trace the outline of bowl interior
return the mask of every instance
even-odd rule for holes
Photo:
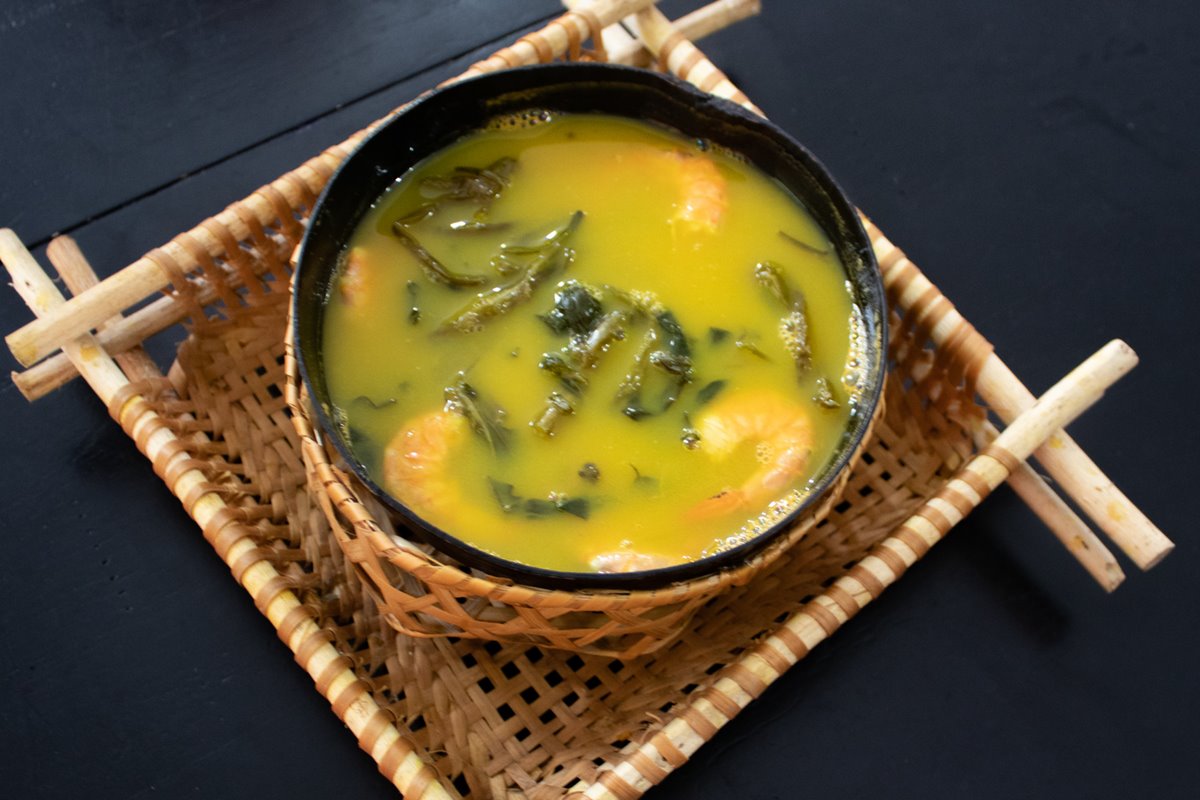
[[[853,207],[823,166],[788,134],[742,108],[669,77],[643,70],[601,64],[554,64],[492,73],[435,91],[400,111],[362,143],[336,173],[317,203],[297,261],[292,312],[297,359],[320,426],[364,484],[438,549],[472,567],[522,583],[550,588],[649,589],[737,565],[767,545],[822,495],[848,462],[868,429],[883,385],[886,312],[882,285],[870,245]],[[475,548],[426,522],[376,485],[334,425],[322,361],[323,314],[336,264],[345,245],[370,207],[394,181],[429,155],[482,127],[488,119],[528,109],[617,115],[664,125],[690,138],[699,138],[738,153],[790,191],[817,221],[836,248],[864,320],[867,362],[861,400],[833,458],[814,479],[815,487],[808,500],[774,528],[737,547],[686,564],[646,571],[616,574],[560,572],[512,562]]]

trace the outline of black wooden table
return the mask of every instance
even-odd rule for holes
[[[764,14],[713,37],[702,46],[770,116],[820,155],[856,201],[958,306],[1037,393],[1110,338],[1124,337],[1141,353],[1143,364],[1071,429],[1086,450],[1179,545],[1173,555],[1147,575],[1125,562],[1129,579],[1106,597],[1008,490],[1001,490],[883,598],[803,661],[651,795],[655,797],[1194,797],[1200,776],[1196,734],[1200,703],[1196,524],[1192,521],[1197,451],[1197,214],[1200,208],[1200,11],[1192,2],[896,3],[767,0]],[[6,381],[1,388],[4,469],[0,489],[4,544],[0,554],[0,794],[9,797],[159,797],[274,798],[387,797],[394,795],[174,500],[86,387],[76,383],[31,406]],[[559,11],[552,0],[327,4],[262,0],[231,3],[10,0],[0,12],[0,220],[40,250],[52,233],[70,232],[105,275]],[[6,333],[30,318],[14,292],[2,291],[0,309]]]

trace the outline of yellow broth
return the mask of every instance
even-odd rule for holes
[[[360,459],[378,483],[429,523],[484,551],[527,565],[563,571],[619,570],[684,563],[742,541],[798,504],[846,430],[853,391],[848,365],[854,311],[844,271],[821,228],[784,188],[736,158],[643,123],[597,115],[530,114],[466,137],[422,162],[381,197],[354,235],[347,250],[359,264],[349,275],[344,255],[328,299],[323,335],[323,365],[335,411]],[[655,319],[634,314],[621,326],[625,337],[601,351],[578,398],[538,365],[544,354],[560,352],[570,335],[554,333],[542,319],[568,279],[590,288],[605,312],[629,309],[603,287],[651,294],[676,317],[689,342],[694,375],[669,409],[634,421],[614,398]],[[535,243],[578,211],[585,215],[565,245],[574,253],[568,266],[535,289],[527,301],[471,332],[439,331],[441,324],[477,298],[514,279],[497,275],[490,262],[503,243]],[[508,183],[484,211],[470,201],[442,202],[431,217],[406,225],[408,233],[452,272],[488,276],[484,286],[455,289],[431,283],[412,252],[393,233],[393,223],[426,203],[421,180],[451,174],[457,166],[486,167],[504,156],[517,159]],[[501,455],[462,424],[446,439],[442,430],[425,430],[419,440],[404,440],[403,431],[442,409],[460,371],[482,400],[502,409],[512,446]],[[799,413],[809,432],[807,465],[751,507],[705,507],[704,500],[760,481],[764,462],[780,457],[781,418]],[[755,279],[755,264],[769,260],[780,265],[792,290],[805,298],[813,366],[800,374],[778,331],[786,309]],[[728,453],[714,454],[703,437],[692,450],[684,445],[685,414],[694,429],[721,418],[745,428],[745,441]],[[724,186],[718,223],[684,219],[688,198],[707,209],[713,199],[698,161],[711,163]],[[407,474],[421,486],[390,485],[382,466],[388,449],[412,451],[420,469]],[[575,413],[561,418],[548,438],[531,427],[556,391],[574,401]],[[657,413],[668,379],[651,366],[641,400]],[[823,375],[841,405],[827,409],[812,400]],[[451,223],[475,220],[509,227],[479,232],[451,231]],[[726,382],[711,400],[702,403],[701,391],[715,381]],[[554,508],[571,498],[587,518]],[[592,482],[579,474],[586,463],[595,466],[599,477]],[[646,553],[650,560],[603,558],[612,554]]]

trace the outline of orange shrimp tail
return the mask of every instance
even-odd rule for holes
[[[772,393],[741,392],[729,395],[713,404],[697,423],[703,448],[712,457],[719,460],[725,458],[744,442],[751,442],[760,448],[761,467],[736,489],[728,489],[702,501],[684,514],[688,521],[698,521],[739,513],[745,516],[756,512],[782,493],[803,474],[811,455],[813,435],[807,412],[794,401]]]
[[[727,204],[725,180],[712,160],[703,156],[684,153],[675,153],[680,160],[681,172],[679,209],[675,217],[694,230],[714,233],[722,222]]]
[[[457,500],[457,492],[448,467],[448,461],[452,452],[466,435],[468,426],[464,418],[451,412],[437,411],[423,416],[409,423],[395,435],[385,450],[383,458],[383,483],[386,490],[403,503],[419,513],[450,508]]]
[[[715,495],[705,499],[695,505],[685,513],[685,520],[692,522],[698,522],[749,510],[750,504],[745,492],[739,489],[726,489]]]
[[[590,562],[591,568],[596,572],[604,574],[623,573],[655,569],[670,566],[673,562],[665,556],[655,554],[643,553],[631,550],[617,550],[596,555]]]
[[[351,308],[359,310],[365,307],[372,294],[376,292],[374,270],[367,251],[361,247],[355,247],[350,251],[338,281],[338,291],[343,301]]]

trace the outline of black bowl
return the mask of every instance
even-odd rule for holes
[[[554,64],[491,73],[432,92],[403,109],[365,140],[338,170],[318,200],[298,257],[292,311],[294,338],[299,367],[321,427],[362,482],[438,550],[484,572],[540,587],[576,589],[651,589],[739,565],[766,546],[821,497],[850,460],[868,429],[883,386],[886,318],[883,288],[870,243],[849,200],[816,158],[781,129],[742,108],[675,79],[644,70],[601,64]],[[835,455],[817,477],[808,499],[782,522],[748,542],[691,563],[640,572],[605,574],[554,571],[510,561],[482,551],[427,522],[382,490],[372,479],[333,423],[322,363],[322,318],[333,270],[346,243],[370,207],[395,180],[426,157],[483,126],[488,119],[529,109],[617,115],[664,125],[690,138],[701,139],[740,154],[789,190],[816,219],[836,248],[865,321],[865,379],[856,411]]]

